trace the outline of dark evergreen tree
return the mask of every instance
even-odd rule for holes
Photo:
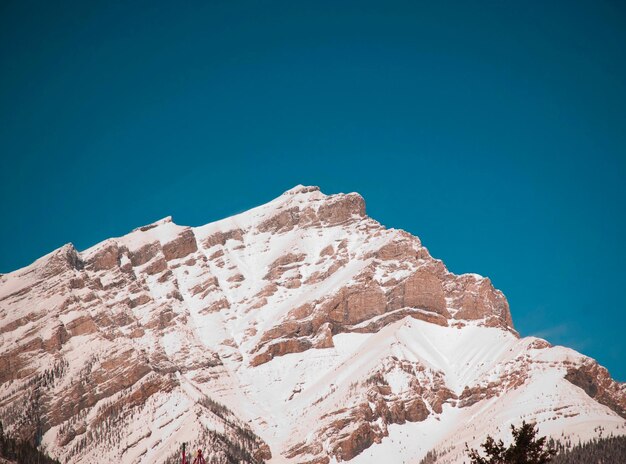
[[[571,449],[558,454],[552,461],[553,464],[609,464],[626,463],[626,436],[613,437],[597,438],[583,444],[578,444]]]
[[[0,458],[4,458],[9,460],[18,462],[20,464],[60,464],[58,461],[51,458],[43,453],[33,445],[27,441],[19,441],[5,435],[2,424],[0,421]]]
[[[487,436],[485,442],[481,445],[486,455],[484,458],[479,451],[466,447],[470,460],[471,464],[545,464],[551,462],[552,458],[556,453],[556,451],[546,446],[546,437],[537,438],[537,431],[533,424],[522,422],[521,427],[511,426],[513,438],[513,443],[506,448],[502,440],[496,442],[491,436]]]

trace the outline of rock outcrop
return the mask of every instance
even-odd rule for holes
[[[458,420],[447,434],[469,442],[502,421],[511,395],[528,405],[527,417],[549,426],[549,434],[580,433],[575,419],[585,413],[585,423],[621,434],[626,409],[626,387],[612,380],[606,370],[583,356],[537,339],[520,339],[514,328],[507,300],[489,279],[474,274],[454,275],[410,233],[386,228],[366,215],[364,199],[356,193],[326,196],[316,187],[297,186],[271,202],[231,218],[194,228],[178,226],[168,217],[80,252],[69,244],[12,273],[0,275],[0,418],[7,433],[39,443],[64,462],[168,462],[183,442],[210,447],[216,461],[260,462],[279,455],[291,462],[380,461],[374,454],[398,437],[398,426],[443,423],[450,413]],[[534,395],[548,378],[554,394],[535,404],[523,395]],[[429,451],[410,438],[401,447],[413,450],[412,459]],[[453,463],[456,443],[437,441]]]

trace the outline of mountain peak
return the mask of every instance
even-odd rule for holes
[[[315,192],[319,192],[320,188],[317,186],[307,186],[300,184],[284,192],[283,195],[295,195],[308,193]]]
[[[259,462],[275,455],[280,462],[336,462],[356,458],[360,463],[416,460],[437,445],[451,455],[447,463],[459,462],[456,446],[492,432],[491,425],[512,420],[511,405],[524,404],[524,416],[537,421],[557,438],[563,431],[590,437],[600,425],[608,432],[620,431],[626,416],[625,388],[611,380],[607,373],[578,354],[536,339],[521,339],[514,330],[506,297],[487,279],[474,274],[454,275],[410,233],[387,228],[365,215],[365,201],[356,193],[326,195],[317,187],[298,185],[268,203],[237,215],[199,227],[176,226],[170,216],[78,253],[70,243],[27,268],[0,277],[0,419],[8,432],[28,438],[42,432],[44,446],[60,460],[74,462],[162,463],[184,443],[215,443],[211,451],[216,461],[225,462],[235,455],[228,442],[255,457],[242,462]],[[426,436],[434,425],[444,431],[430,440],[406,440],[405,436]],[[395,440],[394,453],[391,459],[388,448]]]
[[[172,218],[172,216],[167,216],[163,218],[152,223],[134,229],[134,231],[146,231],[153,228],[166,224],[174,224]]]
[[[291,205],[296,204],[303,205],[309,203],[316,203],[318,209],[324,205],[327,207],[331,205],[339,206],[345,204],[345,202],[359,203],[361,205],[357,209],[362,210],[362,216],[364,216],[365,208],[365,202],[362,196],[355,192],[348,193],[326,194],[322,192],[318,186],[310,186],[298,185],[286,191],[275,200],[266,205],[278,203],[282,206],[286,204]]]

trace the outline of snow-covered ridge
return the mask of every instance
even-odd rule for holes
[[[422,245],[418,238],[400,230],[388,229],[366,215],[364,199],[356,193],[325,195],[316,187],[297,186],[270,202],[240,214],[199,227],[177,226],[170,216],[79,252],[70,243],[24,268],[0,277],[0,418],[8,431],[32,437],[41,430],[44,444],[52,454],[71,461],[165,462],[183,441],[209,444],[217,462],[238,449],[244,462],[326,462],[351,459],[361,462],[379,461],[384,454],[415,463],[432,447],[446,448],[448,462],[462,462],[459,437],[470,443],[508,422],[536,420],[544,433],[589,437],[602,430],[625,433],[626,389],[591,359],[539,339],[517,337],[505,296],[486,278],[473,274],[454,275]]]

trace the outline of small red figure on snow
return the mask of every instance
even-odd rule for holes
[[[182,463],[180,464],[189,464],[189,461],[187,461],[186,454],[186,443],[183,443],[182,448]]]
[[[198,449],[196,458],[194,460],[192,464],[206,464],[206,462],[202,454],[202,450],[200,449]]]

